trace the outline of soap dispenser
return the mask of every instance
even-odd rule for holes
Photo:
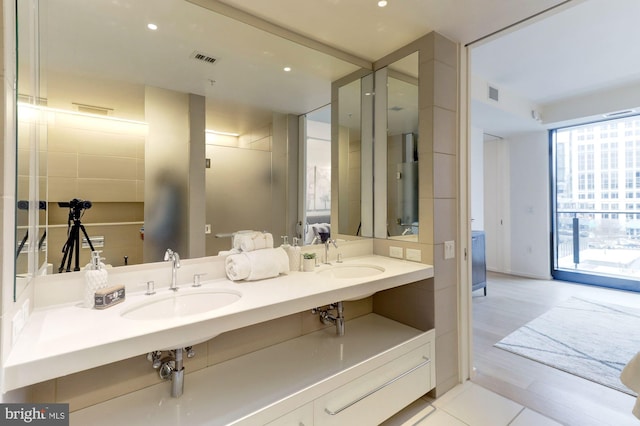
[[[299,239],[293,236],[293,246],[289,247],[290,270],[293,271],[300,271],[301,265],[301,248],[298,244]]]
[[[300,251],[299,247],[297,248],[298,252],[297,258],[295,252],[296,250],[295,245],[297,240],[294,236],[294,246],[291,246],[288,242],[288,236],[282,236],[283,242],[282,247],[285,251],[289,259],[289,271],[299,271],[300,267],[300,263],[299,258]]]
[[[91,262],[85,267],[85,283],[84,300],[83,305],[87,308],[93,308],[95,301],[94,297],[96,291],[102,288],[106,288],[108,284],[108,274],[104,264],[101,262],[100,251],[91,251]]]

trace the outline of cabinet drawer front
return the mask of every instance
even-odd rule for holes
[[[315,425],[374,424],[378,424],[427,392],[432,389],[432,357],[431,344],[426,344],[417,348],[335,390],[317,399],[314,403],[314,415]]]
[[[309,403],[270,422],[265,426],[313,426],[313,414],[314,416],[313,408],[313,404]]]

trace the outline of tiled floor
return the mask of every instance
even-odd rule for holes
[[[471,382],[466,382],[465,384],[459,385],[435,401],[418,400],[400,413],[380,426],[559,426],[560,424],[525,407]]]

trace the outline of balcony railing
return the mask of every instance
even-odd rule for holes
[[[570,271],[581,272],[618,278],[635,279],[640,279],[640,212],[621,210],[559,210],[556,215],[555,236],[556,245],[555,252],[556,269]]]

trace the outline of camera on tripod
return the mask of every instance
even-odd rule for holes
[[[68,237],[62,249],[63,255],[63,259],[57,272],[61,272],[65,271],[65,262],[66,264],[66,272],[70,272],[72,259],[75,253],[75,264],[74,271],[79,271],[80,239],[80,230],[84,235],[91,250],[94,251],[94,248],[84,226],[81,222],[80,218],[83,210],[92,208],[92,202],[75,198],[67,202],[58,202],[59,207],[69,207],[68,230]]]
[[[58,202],[59,207],[66,207],[70,208],[70,216],[72,211],[74,217],[78,219],[83,209],[91,209],[92,205],[91,201],[74,198],[68,202]]]

